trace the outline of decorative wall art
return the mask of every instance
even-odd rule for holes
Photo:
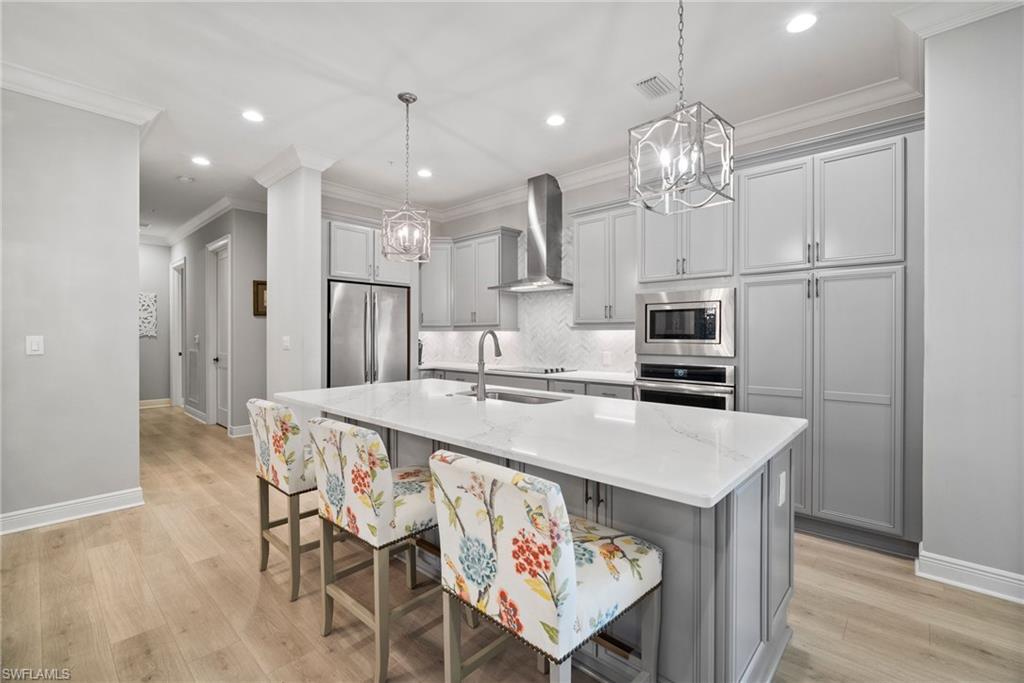
[[[267,314],[267,298],[266,281],[253,280],[253,316],[260,317],[265,317]]]
[[[139,337],[157,337],[157,293],[140,292],[138,300],[139,312],[138,310],[139,330]]]

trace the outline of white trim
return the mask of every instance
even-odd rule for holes
[[[365,206],[382,210],[394,208],[402,204],[402,199],[393,197],[327,180],[322,180],[322,196],[352,202]],[[433,219],[436,212],[428,208],[427,209]]]
[[[123,509],[144,505],[143,493],[140,487],[128,489],[62,502],[29,508],[6,513],[0,515],[0,534],[6,534],[110,512]]]
[[[266,203],[252,200],[225,196],[215,202],[170,232],[165,239],[169,246],[177,243],[232,209],[236,209],[265,214],[267,213]]]
[[[139,126],[146,126],[161,112],[159,108],[122,97],[8,62],[0,62],[2,73],[2,88],[130,123]]]
[[[139,232],[139,241],[140,245],[146,245],[161,246],[166,247],[170,245],[164,236],[152,233]]]
[[[915,574],[920,577],[929,579],[1024,605],[1024,575],[932,553],[922,550],[915,564]]]
[[[228,436],[232,438],[239,438],[249,436],[251,435],[251,426],[248,424],[240,426],[228,426]]]
[[[1024,5],[1024,2],[966,3],[922,2],[893,14],[911,31],[923,39],[929,38],[944,32],[969,24]]]
[[[170,407],[172,403],[170,398],[163,398],[159,399],[154,399],[140,400],[139,405],[140,409],[156,408],[165,407]]]
[[[185,414],[199,422],[205,425],[208,423],[206,414],[202,413],[196,409],[186,404],[183,407]]]
[[[336,160],[316,153],[307,148],[291,145],[260,169],[253,177],[263,187],[268,188],[296,170],[303,167],[312,169],[321,173],[332,166]]]
[[[218,355],[217,347],[221,343],[211,343],[216,337],[214,330],[218,330],[217,319],[219,315],[227,315],[228,338],[226,344],[228,350],[227,369],[227,404],[228,412],[226,423],[230,426],[232,409],[233,323],[232,319],[233,279],[233,262],[230,233],[206,244],[205,296],[206,338],[206,424],[217,424],[219,398],[217,374],[221,363],[214,363],[212,359]],[[218,292],[218,278],[217,274],[219,255],[223,250],[227,263],[228,293],[228,310],[224,312],[218,310],[217,302]]]

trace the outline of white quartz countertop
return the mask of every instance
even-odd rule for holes
[[[632,386],[634,382],[634,374],[630,372],[617,372],[582,370],[576,370],[559,373],[528,373],[503,370],[501,366],[488,364],[486,368],[486,373],[492,375],[514,376],[536,378],[550,380],[613,384]],[[477,373],[477,363],[452,362],[428,362],[419,366],[418,370],[444,370]]]
[[[490,399],[480,403],[472,396],[454,395],[467,390],[465,382],[431,379],[278,393],[274,399],[293,406],[320,411],[447,443],[456,451],[461,447],[698,507],[712,507],[808,427],[804,419],[666,405],[578,395],[550,394],[567,400],[547,404],[531,405]]]

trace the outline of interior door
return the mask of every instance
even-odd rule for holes
[[[606,322],[608,318],[608,281],[609,261],[607,229],[608,219],[604,214],[579,220],[575,224],[576,273],[574,287],[575,309],[575,319],[577,323],[597,323]]]
[[[371,339],[370,335],[371,305],[371,287],[366,284],[338,282],[331,282],[328,294],[330,304],[328,326],[328,387],[347,386],[368,383],[370,378]]]
[[[178,265],[173,265],[171,271],[171,296],[170,327],[171,359],[171,392],[172,406],[183,406],[185,389],[184,364],[184,354],[185,348],[184,337],[185,333],[184,298],[184,279],[185,265],[183,261]]]
[[[230,276],[228,250],[223,248],[217,252],[216,315],[216,326],[215,357],[217,384],[216,423],[227,428],[229,424],[230,402],[229,392],[230,342]]]
[[[373,286],[371,293],[371,308],[374,344],[372,360],[372,378],[374,382],[383,382],[404,381],[409,379],[409,289],[401,287]]]

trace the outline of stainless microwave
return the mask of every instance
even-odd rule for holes
[[[712,289],[641,293],[636,295],[636,354],[735,357],[735,288],[717,288]]]

